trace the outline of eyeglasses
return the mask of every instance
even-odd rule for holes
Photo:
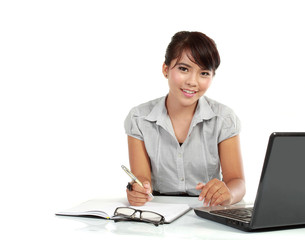
[[[119,207],[115,209],[114,216],[118,216],[126,218],[128,220],[138,220],[146,222],[152,223],[156,226],[160,225],[158,224],[163,224],[165,220],[163,216],[157,213],[150,211],[146,211],[138,210],[133,208],[127,207]],[[136,213],[138,212],[139,213],[139,217],[136,217]],[[116,221],[120,221],[122,219],[116,219]]]

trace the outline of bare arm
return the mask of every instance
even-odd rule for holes
[[[202,191],[199,198],[201,200],[205,197],[204,204],[207,205],[210,201],[210,205],[224,205],[233,204],[238,202],[242,199],[245,194],[245,181],[243,169],[241,153],[240,148],[239,136],[235,136],[222,142],[218,144],[219,154],[221,163],[223,178],[223,182],[217,179],[213,179],[206,184],[199,183],[196,187],[197,189],[201,189]]]
[[[133,191],[127,190],[127,196],[128,200],[131,205],[139,206],[144,204],[151,199],[149,199],[147,193],[152,192],[151,183],[151,175],[150,160],[145,147],[144,142],[138,139],[128,136],[128,142],[129,156],[130,166],[131,170],[136,177],[141,181],[145,188],[140,187],[138,184],[134,183],[133,186]]]
[[[230,205],[231,204],[238,202],[242,199],[246,192],[245,185],[245,180],[242,161],[239,136],[235,136],[224,141],[219,144],[219,153],[221,161],[222,172],[223,176],[223,180],[226,184],[230,191],[232,197]]]

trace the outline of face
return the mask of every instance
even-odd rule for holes
[[[188,56],[192,56],[184,51],[178,63],[176,59],[172,60],[170,67],[163,63],[163,72],[164,76],[168,78],[169,89],[168,100],[172,101],[185,107],[192,106],[196,106],[198,99],[203,96],[209,87],[211,83],[213,76],[213,72],[209,70],[203,69],[191,60]]]

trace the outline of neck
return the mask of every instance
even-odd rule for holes
[[[171,118],[181,117],[186,118],[190,117],[192,118],[195,112],[197,105],[198,101],[192,105],[186,106],[183,105],[174,101],[174,99],[172,99],[170,95],[168,95],[166,101],[166,106],[168,113]]]

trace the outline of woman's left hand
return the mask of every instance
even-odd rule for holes
[[[228,205],[231,204],[232,200],[232,196],[230,190],[224,182],[217,179],[212,179],[212,180],[207,183],[208,184],[199,183],[197,184],[196,189],[201,191],[199,198],[200,201],[204,199],[204,203],[203,201],[204,206],[208,206],[210,202],[210,206],[224,205]]]

